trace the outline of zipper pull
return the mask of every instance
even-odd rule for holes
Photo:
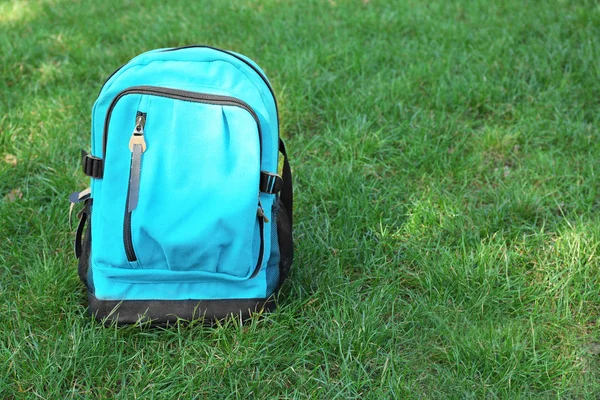
[[[262,206],[261,201],[259,196],[258,201],[258,203],[257,216],[261,218],[262,218],[265,223],[269,223],[269,220],[266,215]]]
[[[129,143],[129,147],[131,151],[131,161],[128,193],[127,202],[127,213],[131,212],[137,207],[139,194],[142,155],[146,149],[146,143],[144,137],[144,128],[146,121],[146,114],[138,111],[136,118],[136,122],[134,130]]]
[[[136,120],[135,127],[130,140],[129,144],[129,148],[133,153],[135,144],[141,145],[141,151],[142,153],[146,151],[146,143],[144,137],[144,128],[146,121],[146,114],[138,112],[136,116]]]

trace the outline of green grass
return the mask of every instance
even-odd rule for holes
[[[2,1],[0,8],[0,398],[322,398],[326,399],[441,398],[597,398],[600,393],[600,178],[600,6],[595,1],[342,1],[234,1]],[[88,184],[79,171],[78,150],[89,147],[90,108],[104,79],[116,68],[145,49],[202,43],[246,53],[264,67],[278,95],[282,125],[295,175],[295,263],[276,312],[242,326],[233,320],[215,328],[182,325],[173,329],[103,328],[86,317],[83,286],[78,281],[72,246],[73,231],[67,224],[68,194]]]

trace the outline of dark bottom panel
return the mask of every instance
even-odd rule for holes
[[[88,291],[88,312],[97,320],[109,325],[114,322],[120,325],[133,324],[137,322],[147,322],[154,326],[173,325],[177,320],[194,321],[200,321],[208,325],[231,316],[247,320],[254,312],[270,312],[275,310],[275,302],[271,299],[240,299],[218,300],[137,300],[109,301],[97,299],[92,293]]]

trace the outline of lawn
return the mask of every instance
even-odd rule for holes
[[[442,398],[472,399],[555,398],[597,399],[600,392],[600,5],[595,1],[294,0],[181,1],[1,0],[0,17],[0,399],[131,398],[381,399]],[[282,135],[286,140],[295,178],[295,260],[291,277],[282,290],[277,311],[242,325],[233,319],[213,328],[195,324],[164,329],[102,327],[86,316],[84,288],[78,280],[72,245],[74,230],[68,223],[68,194],[89,184],[79,167],[79,151],[90,147],[90,110],[100,87],[113,70],[144,50],[199,43],[242,52],[263,67],[271,81],[279,102]]]

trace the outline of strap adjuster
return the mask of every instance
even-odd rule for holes
[[[279,175],[261,170],[260,175],[260,191],[265,193],[276,194],[282,189],[283,185],[283,179]]]
[[[84,173],[89,176],[93,178],[99,179],[103,177],[103,159],[93,156],[82,150],[82,168]]]

